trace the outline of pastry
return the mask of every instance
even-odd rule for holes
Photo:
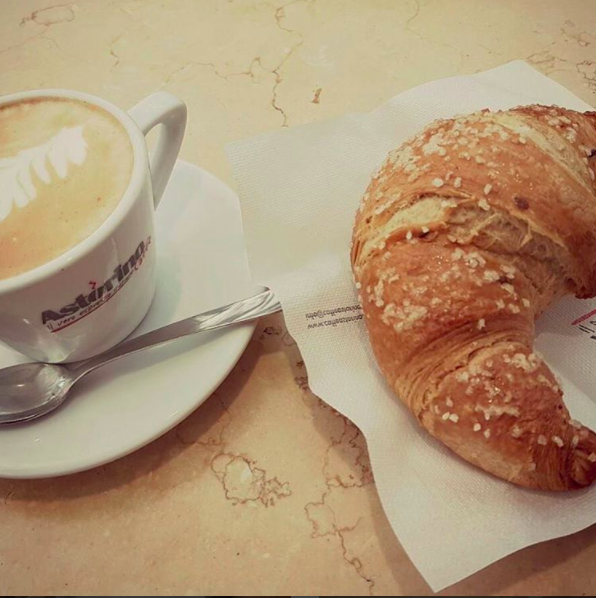
[[[533,105],[497,112],[487,111],[435,122],[393,152],[375,174],[359,207],[354,228],[351,258],[371,343],[378,363],[389,384],[428,432],[464,459],[501,478],[526,487],[549,490],[566,490],[588,486],[596,477],[596,433],[570,418],[559,382],[533,347],[535,320],[552,303],[568,293],[583,298],[596,297],[596,112],[581,113],[556,107]]]

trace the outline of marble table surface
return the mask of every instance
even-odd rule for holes
[[[302,359],[280,316],[262,320],[244,356],[226,381],[193,416],[153,444],[117,462],[86,473],[45,481],[0,481],[0,595],[28,594],[376,595],[429,594],[431,590],[413,567],[388,525],[377,496],[363,439],[357,428],[310,393]],[[164,89],[180,96],[189,105],[190,123],[181,156],[232,182],[223,145],[242,137],[374,107],[403,90],[438,77],[478,72],[514,59],[524,59],[596,106],[596,7],[593,0],[365,0],[76,0],[0,0],[0,94],[43,87],[68,87],[97,94],[126,109],[154,90]],[[588,595],[596,593],[596,526],[577,534],[523,550],[443,592],[447,595]]]

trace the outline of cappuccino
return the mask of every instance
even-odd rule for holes
[[[0,106],[0,280],[29,271],[60,256],[90,236],[113,212],[126,190],[130,180],[134,161],[132,145],[124,126],[110,113],[97,106],[73,99],[51,98],[29,99]]]

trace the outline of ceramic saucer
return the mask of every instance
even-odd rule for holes
[[[63,407],[46,417],[31,423],[0,428],[0,477],[21,478],[51,477],[82,471],[107,463],[130,453],[149,443],[175,426],[206,400],[229,373],[247,346],[254,329],[253,323],[220,331],[204,333],[128,357],[95,372],[76,386],[72,396]],[[150,312],[133,336],[253,294],[244,245],[239,202],[232,190],[212,175],[193,165],[179,161],[157,212],[158,289]],[[0,368],[27,361],[24,357],[0,344]]]

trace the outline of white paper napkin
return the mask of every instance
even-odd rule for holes
[[[271,287],[282,301],[287,325],[303,354],[312,391],[359,426],[367,441],[377,488],[391,525],[410,558],[435,592],[526,546],[577,531],[596,522],[596,489],[566,494],[529,492],[498,480],[455,457],[424,432],[386,386],[372,356],[352,280],[349,262],[349,246],[355,210],[373,172],[384,160],[388,152],[436,118],[449,117],[483,108],[502,109],[529,103],[556,104],[581,111],[591,108],[563,87],[518,61],[484,73],[435,81],[401,94],[376,110],[278,132],[228,145],[228,150],[241,200],[250,265],[255,282]],[[596,303],[568,299],[550,311],[540,322],[537,346],[562,379],[572,416],[596,429],[595,387],[596,316],[576,322],[596,308]]]

